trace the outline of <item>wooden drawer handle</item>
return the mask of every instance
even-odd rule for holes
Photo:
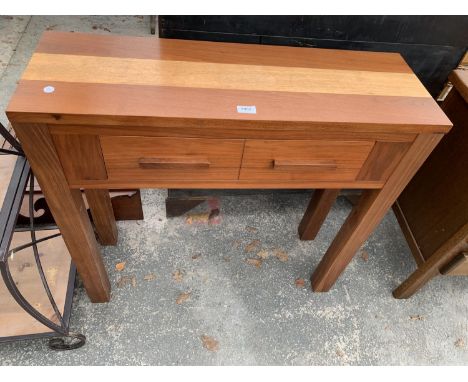
[[[275,159],[273,162],[273,168],[279,170],[296,169],[300,168],[309,169],[315,168],[324,169],[336,169],[337,165],[335,161],[331,160],[301,160],[279,159]]]
[[[148,169],[198,169],[209,168],[210,162],[207,157],[189,156],[181,156],[179,157],[143,158],[138,159],[138,163],[141,168]]]

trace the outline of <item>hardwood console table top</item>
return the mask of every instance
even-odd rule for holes
[[[452,125],[399,54],[240,44],[45,31],[6,111],[21,142],[92,301],[109,301],[110,286],[89,219],[84,213],[80,189],[84,187],[101,243],[114,245],[118,236],[107,190],[118,188],[317,188],[298,231],[302,239],[313,239],[340,188],[358,188],[366,190],[312,276],[313,290],[328,291],[356,252],[376,226],[405,186],[444,134]]]

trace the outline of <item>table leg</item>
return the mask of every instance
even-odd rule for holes
[[[315,190],[304,215],[299,225],[298,229],[299,235],[301,240],[314,240],[337,197],[340,191],[339,189],[319,189]]]
[[[14,129],[22,145],[34,173],[37,178],[56,223],[60,230],[66,245],[81,277],[91,302],[108,302],[110,297],[110,284],[87,212],[82,198],[81,191],[77,189],[70,189],[62,168],[47,126],[39,124],[13,124]]]
[[[330,289],[356,253],[384,216],[404,188],[443,136],[439,134],[421,134],[416,139],[385,184],[381,190],[365,190],[358,203],[353,209],[314,272],[311,277],[312,289],[317,292],[325,292]]]
[[[117,228],[109,191],[104,189],[85,189],[85,194],[92,216],[94,225],[98,235],[100,243],[103,245],[116,245],[118,236],[117,232]]]
[[[419,268],[415,271],[401,284],[392,292],[393,296],[398,299],[405,299],[409,298],[413,295],[433,278],[440,274],[439,269],[431,269],[428,265]]]

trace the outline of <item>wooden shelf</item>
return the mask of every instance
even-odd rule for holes
[[[44,272],[53,296],[60,311],[67,323],[69,319],[75,276],[75,270],[67,249],[61,236],[59,236],[37,244]],[[18,288],[31,305],[48,318],[59,324],[41,282],[31,246],[16,253],[9,260],[10,270]],[[37,321],[19,306],[13,298],[0,277],[0,342],[19,339],[29,337],[54,335],[53,331]],[[10,249],[31,241],[30,232],[15,232]],[[45,230],[36,232],[37,239],[58,233],[58,230]]]

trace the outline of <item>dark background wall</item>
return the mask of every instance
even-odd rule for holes
[[[468,16],[159,16],[159,37],[232,42],[327,48],[398,52],[402,55],[434,97],[441,91],[450,71],[456,67],[466,51],[468,43]]]

